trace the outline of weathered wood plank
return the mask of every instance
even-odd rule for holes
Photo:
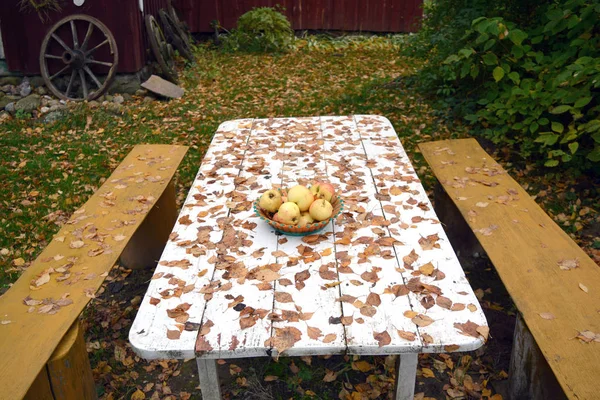
[[[71,218],[41,254],[6,293],[0,299],[0,315],[11,323],[0,326],[0,381],[9,382],[0,393],[0,399],[14,399],[23,397],[65,334],[102,283],[131,236],[169,183],[187,150],[186,146],[154,145],[141,145],[135,147],[103,185]],[[29,305],[23,304],[26,297]]]
[[[194,348],[206,302],[205,295],[209,296],[214,289],[210,285],[215,266],[217,254],[216,244],[223,238],[223,231],[215,219],[227,216],[226,196],[234,192],[236,186],[235,181],[239,174],[253,120],[237,120],[224,123],[217,130],[182,209],[147,291],[129,334],[129,339],[135,351],[145,359],[162,358],[191,358],[195,356]]]
[[[600,347],[573,339],[580,331],[600,332],[600,315],[597,310],[600,299],[600,269],[586,254],[484,150],[472,139],[423,143],[418,146],[443,186],[475,233],[494,265],[500,277],[522,315],[527,325],[567,396],[574,399],[595,398],[600,388],[600,363]],[[549,320],[541,317],[540,313],[550,313],[556,318]],[[580,283],[588,288],[587,293],[580,289]]]

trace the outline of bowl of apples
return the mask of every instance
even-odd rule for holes
[[[315,182],[309,187],[297,185],[287,190],[274,188],[266,191],[261,197],[254,202],[254,210],[259,217],[270,225],[277,231],[284,234],[294,236],[305,236],[321,231],[332,219],[337,217],[343,209],[345,203],[336,193],[334,186],[327,182]]]

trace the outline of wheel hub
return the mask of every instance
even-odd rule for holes
[[[65,51],[62,56],[63,63],[70,65],[76,69],[81,69],[85,64],[85,55],[82,51],[78,50],[73,50],[69,52]]]

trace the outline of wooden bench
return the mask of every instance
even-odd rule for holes
[[[481,147],[474,138],[423,143],[418,146],[442,186],[436,190],[435,211],[446,227],[453,245],[458,248],[469,239],[465,232],[474,232],[477,240],[488,256],[521,314],[517,321],[509,374],[510,399],[598,399],[600,395],[600,342],[600,320],[600,268],[587,255]]]
[[[175,190],[172,179],[187,150],[186,146],[164,145],[137,145],[114,172],[87,202],[75,212],[40,255],[5,294],[0,299],[0,399],[95,399],[96,393],[83,337],[78,321],[79,315],[101,285],[120,255],[123,264],[131,268],[155,265],[176,219]]]

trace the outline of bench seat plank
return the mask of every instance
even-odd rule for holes
[[[574,338],[582,331],[600,332],[600,268],[587,255],[485,151],[479,145],[475,139],[456,140],[422,143],[419,147],[441,184],[452,199],[471,228],[493,264],[567,396],[573,399],[596,399],[600,389],[600,346],[596,343],[584,343]],[[551,313],[556,319],[542,319],[542,313]],[[590,289],[587,293],[579,289],[579,283]]]
[[[134,148],[104,184],[70,219],[61,229],[42,253],[0,299],[0,313],[2,320],[11,322],[0,326],[0,381],[2,385],[0,399],[18,399],[23,398],[61,340],[98,289],[133,234],[165,190],[187,150],[186,146],[158,145],[139,145]],[[23,304],[27,297],[29,305]]]

